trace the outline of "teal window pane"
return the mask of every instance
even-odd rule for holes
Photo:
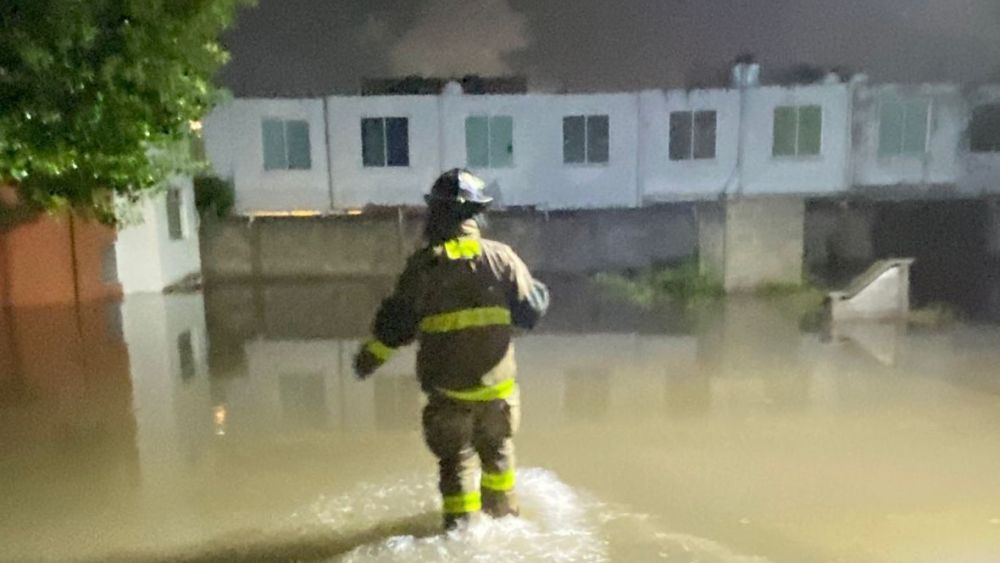
[[[366,167],[380,167],[385,166],[385,123],[383,119],[379,118],[365,118],[361,120],[362,152],[363,165]]]
[[[794,156],[796,152],[797,120],[797,111],[795,107],[787,106],[783,107],[777,107],[774,112],[773,151],[773,156]]]
[[[513,118],[509,116],[497,116],[490,119],[489,132],[489,139],[490,163],[492,167],[500,168],[513,166]]]
[[[609,160],[609,117],[606,115],[595,115],[587,117],[587,161],[591,163],[607,163]]]
[[[285,129],[283,121],[276,119],[264,119],[262,123],[262,133],[264,165],[265,170],[272,170],[287,169],[288,165],[287,156],[285,150]]]
[[[821,151],[822,127],[822,111],[820,106],[803,106],[799,110],[798,156],[810,156],[819,155]]]
[[[911,100],[904,105],[905,110],[904,133],[902,140],[902,152],[906,154],[922,154],[926,153],[927,143],[929,108],[929,103],[925,100]]]
[[[489,152],[488,119],[482,116],[471,116],[466,119],[465,125],[466,131],[466,140],[467,166],[471,168],[483,168],[489,166]]]
[[[904,114],[904,107],[898,100],[888,99],[881,102],[880,116],[879,156],[895,156],[901,154],[903,142]]]
[[[289,169],[293,169],[306,170],[311,168],[311,147],[309,137],[309,127],[308,122],[299,120],[286,121],[286,135],[288,166]]]
[[[586,150],[585,142],[586,124],[584,116],[567,116],[563,120],[564,163],[581,163],[585,162]]]

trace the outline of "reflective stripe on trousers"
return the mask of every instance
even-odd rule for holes
[[[439,389],[440,392],[449,398],[462,401],[479,402],[486,402],[501,399],[506,399],[512,396],[517,389],[517,385],[514,379],[509,379],[492,386],[481,386],[473,388],[460,390],[453,390]]]
[[[504,493],[512,491],[515,485],[515,469],[511,467],[500,473],[491,473],[483,470],[481,481],[481,487],[486,490]]]
[[[481,510],[482,504],[480,492],[476,491],[467,493],[443,496],[443,506],[445,514],[456,515],[472,513]]]
[[[511,313],[509,309],[502,307],[483,307],[466,309],[424,317],[419,326],[422,333],[437,334],[463,330],[471,328],[493,326],[503,326],[511,324]]]

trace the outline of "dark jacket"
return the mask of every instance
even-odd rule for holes
[[[548,289],[532,277],[527,267],[508,245],[482,238],[474,221],[467,221],[456,238],[417,250],[409,259],[392,295],[383,301],[375,319],[373,330],[375,340],[365,348],[385,351],[379,363],[385,360],[391,350],[418,340],[417,374],[425,391],[470,389],[482,386],[491,386],[514,377],[516,369],[511,341],[514,329],[532,329],[548,308]]]

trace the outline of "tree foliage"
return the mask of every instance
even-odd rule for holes
[[[0,4],[0,184],[15,185],[23,203],[32,208],[51,209],[70,207],[90,213],[105,222],[115,222],[115,201],[135,202],[145,193],[162,185],[171,175],[187,171],[193,163],[186,148],[191,134],[190,122],[200,120],[221,94],[211,80],[228,55],[219,43],[219,35],[233,21],[237,7],[253,0],[3,0]]]

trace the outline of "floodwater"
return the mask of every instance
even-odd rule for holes
[[[412,374],[413,351],[400,354],[371,381],[354,381],[349,362],[388,280],[349,280],[336,283],[221,287],[202,295],[144,296],[81,310],[6,310],[0,318],[0,553],[1,561],[383,561],[978,562],[1000,560],[1000,327],[959,325],[932,331],[883,324],[845,327],[832,339],[800,329],[800,318],[778,301],[733,300],[701,310],[643,311],[605,300],[581,283],[555,284],[553,313],[540,330],[517,340],[525,412],[518,442],[523,518],[483,522],[448,536],[439,532],[433,460],[422,444],[418,426],[422,398]]]

